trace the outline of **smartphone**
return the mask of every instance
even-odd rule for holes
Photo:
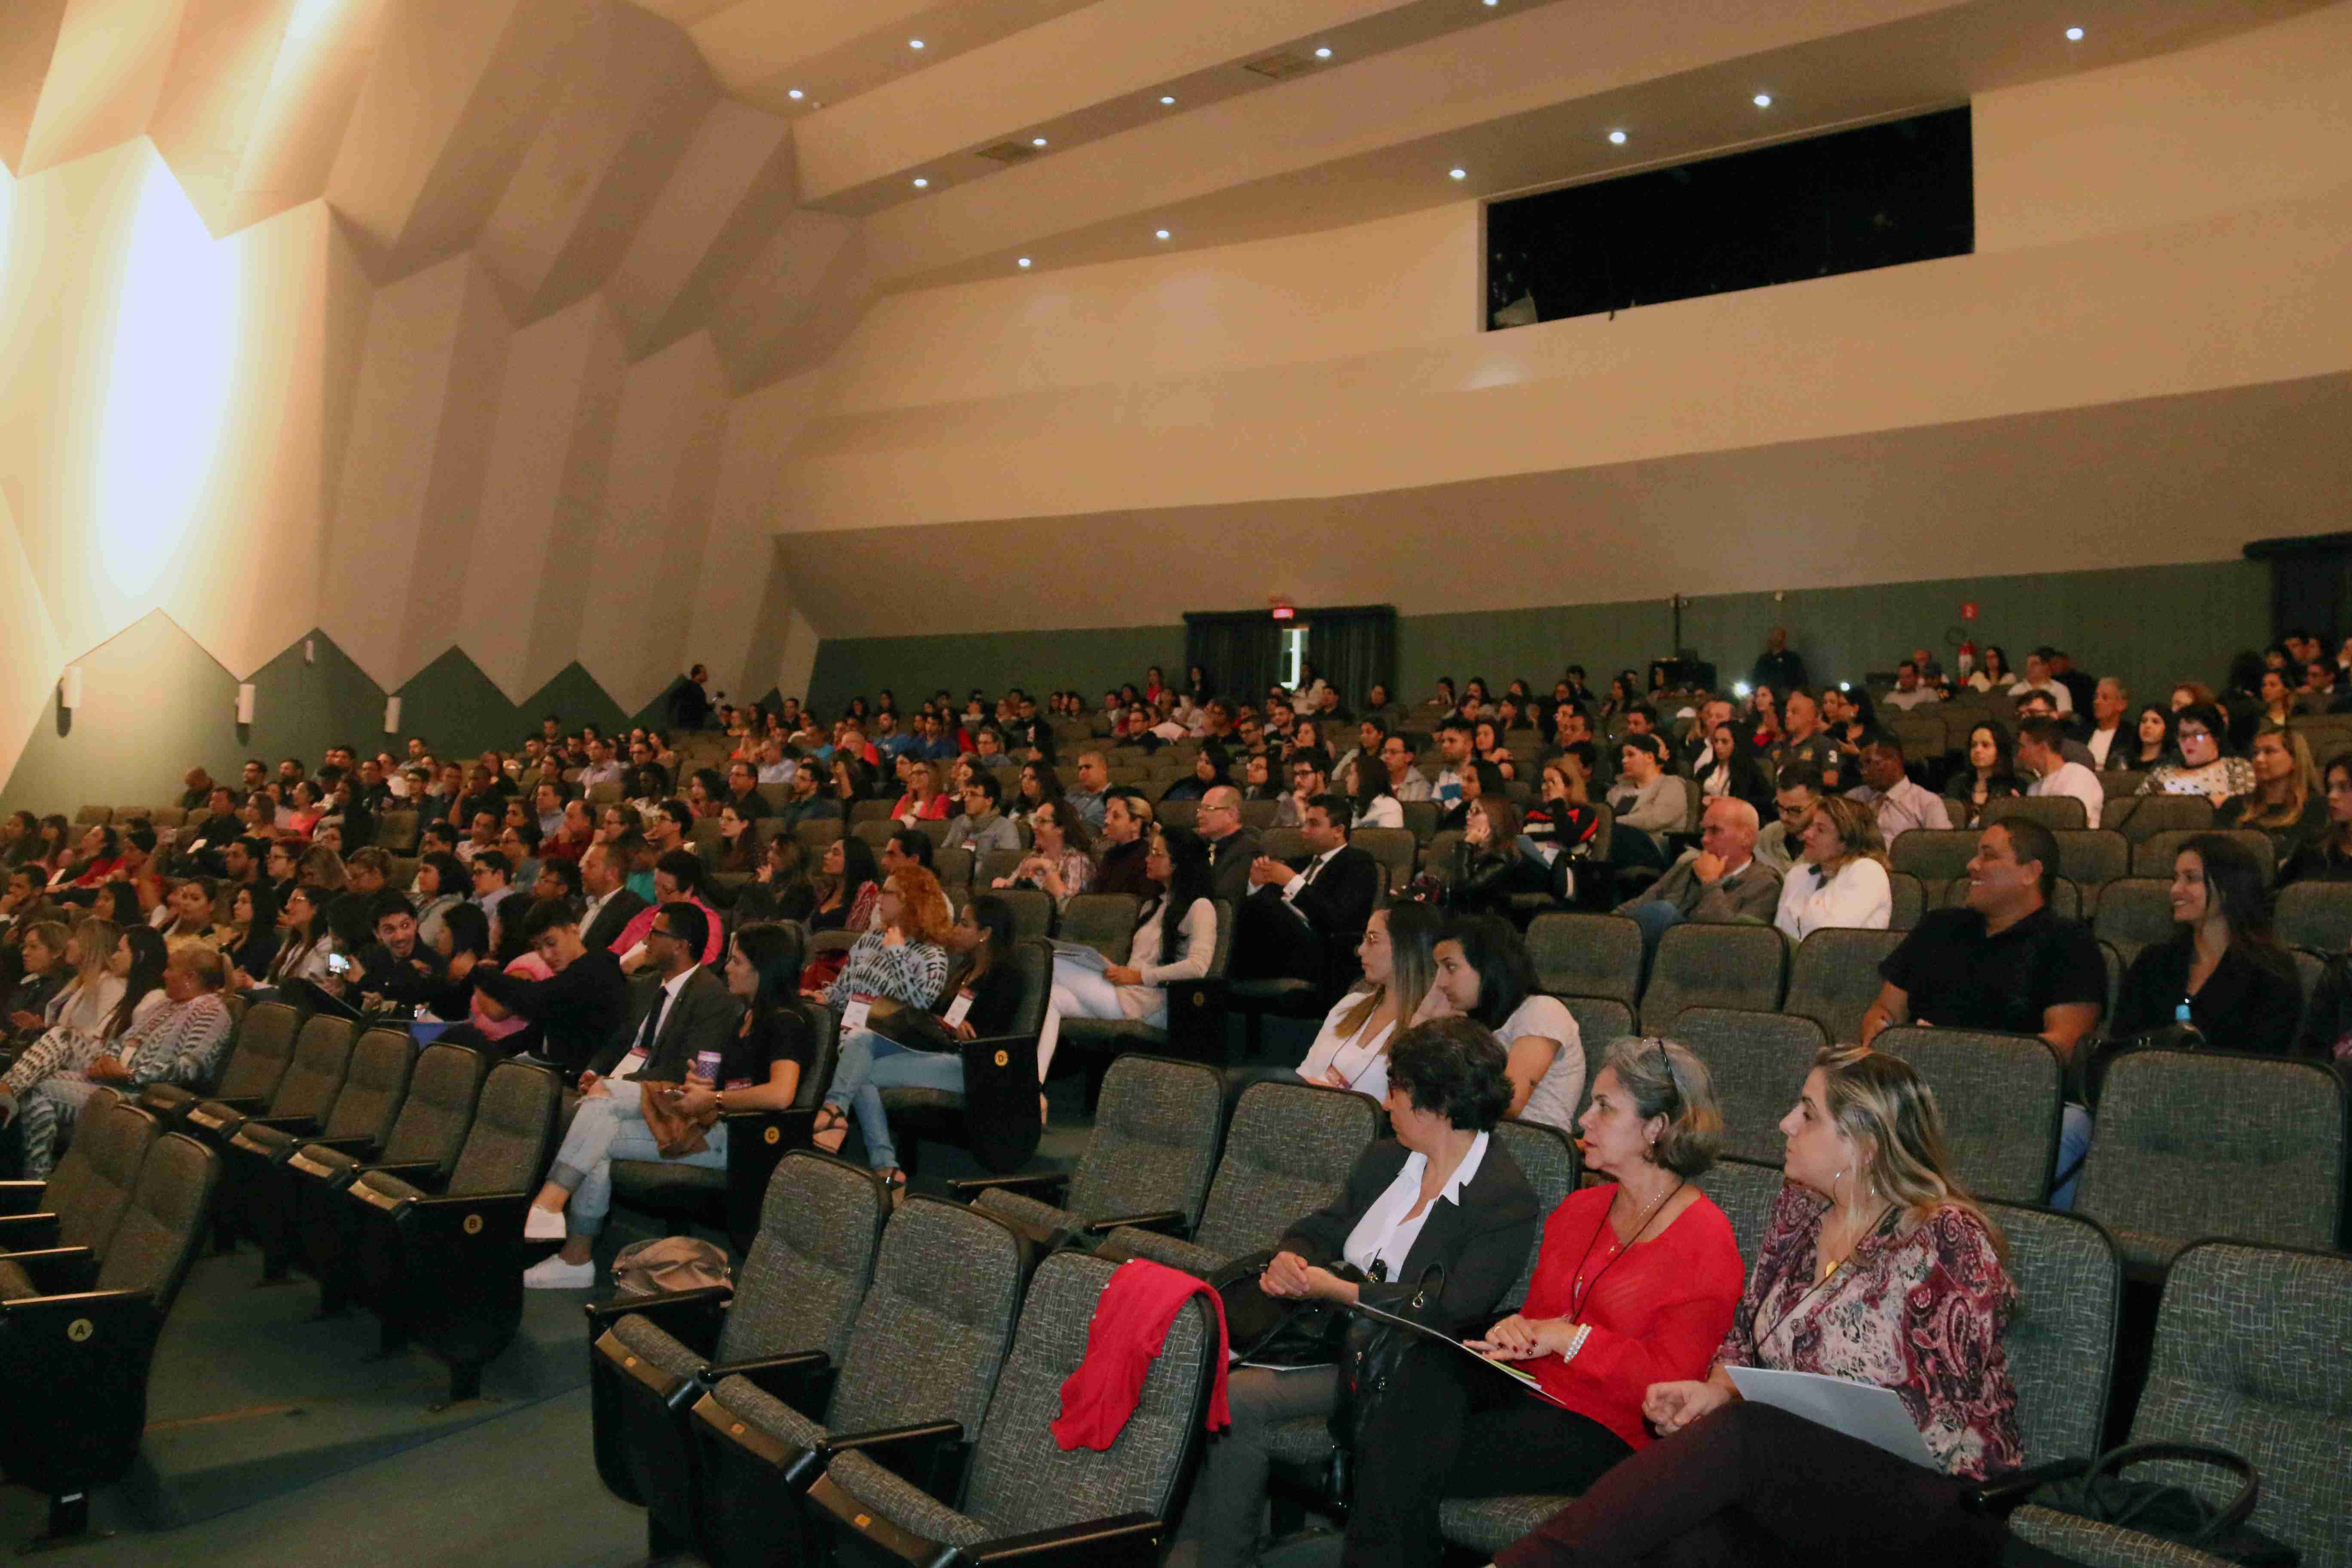
[[[337,953],[328,955],[327,969],[331,975],[341,977],[348,973],[352,966],[352,961],[347,955]]]

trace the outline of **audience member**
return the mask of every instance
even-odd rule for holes
[[[266,973],[260,977],[260,990],[274,993],[300,982],[318,984],[331,978],[330,960],[337,956],[321,909],[324,895],[318,889],[299,884],[291,887],[279,905],[280,942]]]
[[[170,956],[159,933],[142,924],[117,929],[108,922],[89,921],[78,928],[70,942],[84,955],[107,945],[96,977],[88,963],[56,1002],[54,1022],[0,1075],[0,1122],[22,1121],[26,1179],[45,1180],[58,1121],[69,1121],[94,1084],[119,1081],[112,1071],[121,1066],[122,1043],[136,1026],[180,998],[167,998],[163,987]],[[50,1092],[41,1092],[59,1079],[64,1082]]]
[[[1334,1005],[1295,1074],[1277,1069],[1267,1076],[1349,1089],[1384,1100],[1388,1087],[1388,1047],[1394,1034],[1416,1016],[1435,982],[1434,948],[1444,921],[1430,904],[1402,900],[1373,911],[1357,951],[1363,979]]]
[[[2024,785],[2015,763],[2010,731],[1996,721],[1983,721],[1972,725],[1969,735],[1966,767],[1955,772],[1946,787],[1946,798],[1953,826],[1964,827],[1980,825],[1986,805],[1994,800],[2016,797],[2023,793]]]
[[[1329,762],[1319,751],[1292,752],[1286,764],[1289,790],[1276,802],[1275,823],[1276,826],[1297,827],[1302,824],[1307,803],[1330,792]],[[1351,825],[1354,817],[1352,792],[1348,795]]]
[[[1094,891],[1100,893],[1127,893],[1141,898],[1155,896],[1160,889],[1145,869],[1153,809],[1141,793],[1120,786],[1110,791],[1106,805],[1104,831],[1099,837],[1099,849]]]
[[[1801,858],[1783,880],[1773,922],[1793,943],[1823,928],[1889,930],[1892,913],[1892,888],[1884,840],[1868,805],[1847,796],[1824,796],[1811,811],[1802,837]]]
[[[1811,816],[1822,794],[1818,775],[1801,765],[1781,766],[1776,773],[1775,820],[1760,830],[1754,853],[1759,863],[1784,878],[1801,852],[1803,835]]]
[[[2231,797],[2251,793],[2256,784],[2250,761],[2225,752],[2229,734],[2228,722],[2220,709],[2209,701],[2196,701],[2175,709],[2174,742],[2178,762],[2158,765],[2142,783],[2138,794],[2203,795],[2218,808]]]
[[[2128,725],[2131,711],[2129,693],[2121,679],[2110,677],[2098,680],[2088,701],[2093,723],[2084,741],[2093,768],[2098,772],[2128,768],[2134,744]]]
[[[1204,977],[1216,950],[1218,913],[1211,887],[1206,848],[1199,836],[1183,828],[1153,826],[1147,868],[1150,879],[1166,891],[1143,905],[1130,944],[1130,963],[1095,963],[1090,954],[1056,953],[1047,1017],[1038,1050],[1041,1084],[1050,1068],[1062,1020],[1070,1017],[1133,1021],[1163,1030],[1168,1026],[1168,984]]]
[[[646,942],[661,910],[681,904],[691,904],[702,913],[703,943],[697,952],[697,963],[716,967],[725,948],[720,918],[707,897],[707,876],[701,861],[691,852],[680,849],[665,852],[656,861],[654,880],[656,892],[653,905],[634,917],[611,946],[625,973],[633,973],[642,967],[657,966],[663,958]],[[673,921],[672,930],[686,929]]]
[[[2176,931],[2171,940],[2145,947],[2126,971],[2110,1033],[2121,1038],[2186,1022],[2221,1049],[2283,1056],[2291,1050],[2303,1006],[2303,992],[2292,960],[2273,931],[2266,871],[2242,846],[2221,834],[2200,834],[2185,842],[2176,855],[2169,895]]]
[[[1023,847],[1016,826],[999,810],[1003,786],[998,773],[983,768],[973,773],[961,793],[962,814],[949,821],[943,847],[970,849],[976,858],[992,851],[1017,852]]]
[[[1607,799],[1613,816],[1609,859],[1616,865],[1664,868],[1668,862],[1664,834],[1682,830],[1689,814],[1682,782],[1665,771],[1667,752],[1664,741],[1655,735],[1629,733],[1619,745],[1619,779]]]
[[[2010,687],[2011,695],[2021,698],[2029,691],[2041,691],[2050,698],[2058,714],[2071,714],[2074,710],[2074,695],[2065,684],[2056,679],[2051,667],[2053,649],[2043,646],[2027,655],[2023,676]]]
[[[1066,907],[1070,898],[1088,891],[1094,869],[1088,852],[1092,840],[1076,810],[1061,798],[1042,802],[1029,817],[1034,843],[1012,875],[993,879],[992,887],[1032,887],[1053,896],[1057,909]]]
[[[1380,760],[1388,775],[1390,793],[1401,803],[1431,801],[1433,797],[1430,780],[1416,767],[1416,751],[1412,739],[1402,731],[1391,731],[1381,743]]]
[[[1872,808],[1883,841],[1890,846],[1901,833],[1916,828],[1948,831],[1952,826],[1946,801],[1907,777],[1903,744],[1893,732],[1882,731],[1874,734],[1862,749],[1858,766],[1864,783],[1847,792],[1847,796]]]
[[[951,803],[939,787],[936,769],[928,762],[913,758],[905,769],[905,789],[889,812],[891,817],[904,826],[920,820],[945,820],[949,816]]]
[[[1743,747],[1735,725],[1727,718],[1701,731],[1694,737],[1703,743],[1690,774],[1704,798],[1710,800],[1729,798],[1743,801],[1759,812],[1770,803],[1771,786],[1758,760]],[[1708,709],[1726,708],[1729,705],[1712,701]]]
[[[2352,881],[2352,753],[2331,758],[2325,771],[2325,826],[2304,844],[2280,872],[2281,884],[2298,880]]]
[[[1472,748],[1474,735],[1472,723],[1455,715],[1444,720],[1436,726],[1435,736],[1441,760],[1441,770],[1431,786],[1430,797],[1448,813],[1460,805],[1465,792],[1464,777],[1475,765]]]
[[[1810,684],[1804,662],[1801,656],[1788,647],[1788,634],[1785,628],[1775,626],[1769,632],[1765,650],[1756,659],[1749,675],[1750,686],[1780,692],[1804,688]]]
[[[2251,793],[2227,800],[2215,811],[2215,826],[2259,830],[2270,838],[2274,867],[2285,866],[2326,830],[2328,819],[2326,797],[2306,740],[2300,731],[2265,725],[2255,733],[2250,761],[2256,784]]]
[[[2053,718],[2057,721],[2061,738],[2059,750],[2065,760],[2095,771],[2095,760],[2086,744],[2076,737],[2075,731],[2083,722],[2080,715],[2062,715],[2047,693],[2031,691],[2017,700],[2016,708],[2020,723],[2037,716]]]
[[[1780,900],[1781,877],[1756,858],[1759,818],[1754,807],[1739,798],[1710,800],[1702,817],[1700,848],[1685,854],[1650,887],[1621,904],[1616,912],[1633,919],[1643,928],[1645,959],[1669,927],[1685,921],[1721,923],[1772,921]]]
[[[400,892],[387,891],[377,894],[372,921],[375,942],[357,953],[348,981],[366,997],[364,1005],[372,1011],[387,1005],[407,1012],[436,999],[446,988],[446,960],[428,943],[421,942],[414,909]]]
[[[1801,765],[1811,768],[1821,779],[1825,792],[1834,794],[1845,788],[1846,757],[1835,738],[1822,727],[1820,705],[1807,690],[1801,688],[1789,689],[1781,702],[1783,734],[1770,752],[1776,766]]]
[[[872,850],[862,839],[852,837],[835,841],[825,847],[818,878],[814,879],[817,901],[808,919],[811,932],[841,930],[861,932],[868,931],[880,896],[882,877]],[[822,961],[812,959],[811,967]]]
[[[1533,964],[1519,932],[1507,921],[1494,915],[1473,915],[1448,922],[1434,948],[1435,980],[1421,1011],[1424,1017],[1450,1013],[1467,1017],[1487,1027],[1505,1049],[1512,1092],[1507,1115],[1549,1124],[1573,1138],[1575,1115],[1584,1086],[1585,1062],[1577,1023],[1562,1002],[1538,992]]]
[[[73,976],[71,935],[63,922],[43,920],[26,924],[18,936],[19,976],[0,1010],[8,1035],[21,1037],[33,1036],[47,1026],[46,1012]]]
[[[243,990],[257,983],[257,977],[267,973],[284,937],[278,924],[278,908],[268,887],[257,884],[237,887],[230,896],[230,921],[222,951],[231,968],[225,983],[231,991]]]
[[[2084,807],[2086,827],[2096,829],[2100,825],[2105,793],[2094,773],[2080,763],[2065,759],[2060,749],[2064,738],[2059,721],[2051,715],[2038,714],[2021,720],[2016,745],[2016,763],[2021,774],[2030,780],[2025,793],[2029,797],[2064,796],[2077,800]]]
[[[1382,883],[1378,863],[1349,843],[1349,807],[1343,798],[1328,795],[1310,803],[1301,831],[1308,854],[1287,863],[1261,855],[1250,863],[1249,882],[1253,890],[1240,906],[1230,963],[1237,977],[1303,979],[1328,990],[1353,977],[1340,973],[1360,939]]]
[[[209,878],[191,877],[177,882],[156,914],[166,921],[161,928],[168,951],[175,952],[186,946],[200,946],[220,951],[227,934],[217,927],[215,921],[218,889]]]
[[[1916,659],[1906,659],[1898,665],[1895,689],[1885,695],[1884,700],[1893,706],[1907,711],[1942,700],[1941,693],[1923,679],[1923,670]]]
[[[2175,714],[2170,707],[2158,703],[2146,703],[2136,710],[2132,738],[2126,750],[2110,752],[2111,757],[2120,755],[2125,759],[2114,764],[2121,768],[2145,772],[2178,761],[2174,735]]]

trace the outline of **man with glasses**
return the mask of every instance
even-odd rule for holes
[[[1207,790],[1200,801],[1196,815],[1196,830],[1208,848],[1213,897],[1236,908],[1250,890],[1250,864],[1259,854],[1259,839],[1243,822],[1239,790],[1226,784]]]
[[[962,814],[949,822],[944,847],[969,848],[976,859],[992,850],[1019,851],[1021,846],[1017,828],[999,810],[1003,787],[995,772],[975,768],[961,794]]]
[[[1414,767],[1415,750],[1412,740],[1402,732],[1391,732],[1381,742],[1379,757],[1388,775],[1391,794],[1401,803],[1431,801],[1433,796],[1430,781]]]
[[[1324,752],[1311,749],[1295,754],[1288,763],[1291,791],[1276,803],[1275,823],[1277,826],[1302,827],[1308,803],[1328,790],[1328,760]]]

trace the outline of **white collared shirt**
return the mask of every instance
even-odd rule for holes
[[[1310,859],[1309,864],[1283,887],[1282,895],[1284,900],[1294,907],[1297,895],[1307,884],[1309,879],[1327,867],[1331,858],[1340,851],[1336,847]]]
[[[657,1044],[668,1010],[675,1003],[684,985],[695,974],[695,967],[689,966],[662,984],[662,994],[654,1005],[650,1033],[643,1020],[627,1058],[615,1069],[614,1076],[619,1079],[635,1079],[646,1064],[651,1046]],[[643,1042],[647,1047],[647,1055],[638,1055],[637,1042]]]
[[[1423,1226],[1439,1202],[1460,1203],[1460,1194],[1479,1169],[1491,1135],[1481,1131],[1440,1194],[1416,1215],[1407,1217],[1419,1199],[1421,1184],[1428,1163],[1425,1154],[1412,1152],[1389,1187],[1370,1205],[1349,1235],[1342,1251],[1346,1260],[1369,1275],[1377,1260],[1385,1260],[1384,1279],[1396,1279],[1402,1277],[1403,1265]]]

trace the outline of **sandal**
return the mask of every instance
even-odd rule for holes
[[[818,1134],[837,1130],[846,1130],[847,1119],[841,1110],[828,1103],[820,1106],[812,1122],[812,1131]]]
[[[904,1200],[907,1191],[907,1178],[903,1170],[895,1169],[886,1173],[877,1173],[881,1175],[887,1191],[888,1200],[894,1209]]]
[[[838,1125],[813,1133],[812,1145],[826,1152],[837,1154],[845,1142],[848,1130],[845,1125]]]

